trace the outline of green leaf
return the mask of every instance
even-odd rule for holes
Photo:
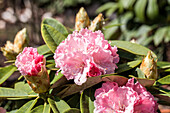
[[[142,72],[140,68],[136,68],[137,74],[138,74],[138,78],[145,78],[145,74]]]
[[[136,57],[138,57],[134,54],[128,52],[121,49],[119,49],[117,53],[118,55],[119,53],[119,57],[122,58],[130,60],[135,60]]]
[[[58,98],[55,98],[55,100],[49,98],[48,101],[50,105],[50,107],[52,108],[53,112],[55,112],[57,107],[57,110],[61,113],[62,113],[66,110],[71,108],[70,107],[65,101]],[[51,107],[52,105],[53,107]],[[53,109],[54,108],[54,111]]]
[[[71,108],[67,110],[62,113],[80,113],[80,110],[76,108]]]
[[[80,96],[78,92],[77,94],[75,94],[70,98],[69,99],[67,102],[70,106],[72,108],[79,108],[80,100]]]
[[[150,52],[151,50],[141,45],[134,43],[133,43],[126,41],[109,41],[111,42],[111,46],[117,46],[119,48],[134,54],[139,55],[141,55],[144,56],[142,55],[146,56],[149,50]],[[154,54],[156,53],[151,52],[153,53],[153,57],[157,58],[158,57]]]
[[[170,94],[159,94],[161,95],[170,97]]]
[[[16,70],[17,68],[15,66],[11,65],[10,66],[2,67],[0,67],[0,84],[1,84],[7,80]]]
[[[145,8],[147,4],[147,0],[137,0],[137,4],[136,2],[134,9],[135,7],[135,13],[137,17],[138,17],[141,22],[144,22],[145,20]]]
[[[57,76],[56,74],[50,84],[53,84],[60,79],[62,79],[60,78],[64,76],[63,75],[60,71]]]
[[[119,0],[120,3],[121,1],[122,6],[126,9],[132,8],[133,5],[136,0]]]
[[[114,27],[110,27],[106,29],[103,31],[105,36],[105,40],[106,38],[108,40],[109,38],[109,40],[117,38],[117,37],[120,33],[120,31],[118,31],[119,26],[112,26]],[[119,19],[116,19],[112,21],[107,25],[110,26],[120,24],[118,20]]]
[[[157,5],[157,0],[149,0],[148,2],[147,11],[147,15],[149,19],[153,20],[158,16],[159,12],[158,3]]]
[[[129,70],[137,66],[141,63],[141,60],[135,60],[137,61],[133,61],[122,64],[118,65],[118,70],[117,68],[116,73],[121,73]]]
[[[44,106],[43,111],[42,113],[50,113],[50,105],[45,102]]]
[[[67,35],[68,33],[68,32],[64,25],[63,25],[58,21],[55,19],[49,18],[47,18],[43,20],[42,23],[42,24],[46,24],[51,26],[58,31],[64,35]]]
[[[44,106],[42,105],[40,105],[36,107],[32,110],[31,111],[30,113],[42,113],[43,111]],[[47,112],[45,113],[50,113],[48,112]]]
[[[96,11],[96,13],[100,13],[106,10],[111,8],[116,5],[118,4],[113,2],[109,2],[107,3],[106,3],[98,8]]]
[[[112,5],[112,7],[106,11],[106,17],[109,17],[110,16],[117,10],[118,6],[119,5],[116,4]]]
[[[154,40],[154,44],[157,46],[162,42],[165,35],[168,30],[166,27],[164,28],[162,28],[158,29],[154,35],[153,40]]]
[[[43,46],[39,46],[37,49],[38,53],[41,55],[43,55],[50,52],[50,50],[47,45],[41,45]]]
[[[55,113],[59,113],[59,112],[56,105],[55,106],[55,101],[49,98],[48,99],[49,104],[52,109],[53,112]]]
[[[91,88],[89,89],[84,90],[81,94],[80,101],[80,107],[81,113],[93,113],[95,107],[94,106],[94,99],[95,101],[94,92],[95,92],[94,89]]]
[[[28,98],[37,97],[37,95],[28,95],[25,91],[17,89],[8,88],[2,87],[0,87],[0,97],[3,98]]]
[[[158,80],[159,83],[164,84],[170,84],[170,75],[168,75]]]
[[[58,45],[66,38],[62,33],[58,31],[54,28],[51,26],[46,24],[42,24],[41,27],[42,36],[45,42],[51,51],[54,53]]]
[[[31,111],[31,110],[36,103],[38,99],[37,97],[35,100],[32,100],[23,105],[16,113],[30,113]]]
[[[28,94],[37,95],[31,88],[27,83],[22,82],[19,82],[15,83],[15,84],[14,88],[18,90],[21,90],[27,93]]]
[[[158,67],[162,69],[170,68],[170,62],[158,61],[157,64]]]

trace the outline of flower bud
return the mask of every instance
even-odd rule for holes
[[[154,57],[153,59],[152,54],[150,50],[147,55],[143,60],[141,65],[140,66],[141,71],[145,74],[147,78],[152,79],[157,79],[158,75],[156,62],[158,61],[154,61]]]
[[[92,22],[89,28],[89,30],[94,31],[101,30],[102,28],[104,19],[102,14],[100,13]]]
[[[34,92],[39,93],[44,93],[44,92],[48,91],[50,85],[49,76],[45,67],[46,61],[43,55],[39,55],[36,48],[29,47],[25,47],[23,51],[17,57],[15,63],[16,66],[20,72],[26,79],[28,83],[34,91]]]
[[[44,65],[41,67],[41,71],[35,76],[26,75],[24,76],[28,83],[30,85],[34,92],[39,93],[43,93],[47,91],[48,91],[50,84],[49,80],[49,76],[46,69]]]
[[[26,28],[24,28],[18,32],[15,37],[14,42],[14,49],[15,47],[14,51],[17,53],[20,53],[22,51],[24,47],[28,46],[28,37],[27,33]]]
[[[16,58],[17,54],[14,50],[14,46],[13,43],[10,42],[10,41],[7,41],[6,45],[5,43],[5,47],[1,47],[1,51],[2,51],[4,56],[9,60],[14,60]]]
[[[83,28],[85,28],[89,26],[90,25],[90,21],[87,13],[83,7],[82,6],[76,16],[75,30],[78,31],[82,29]]]

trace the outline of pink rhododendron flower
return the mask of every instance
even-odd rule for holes
[[[94,102],[95,110],[94,108],[94,113],[156,113],[158,106],[157,102],[155,101],[153,96],[138,82],[137,81],[134,85],[134,77],[133,79],[129,79],[129,80],[126,85],[126,86],[119,87],[117,83],[115,82],[109,82],[103,83],[102,87],[96,90],[95,95],[96,100]]]
[[[86,82],[87,77],[91,77],[98,76],[104,74],[114,73],[115,68],[117,68],[116,63],[120,62],[119,61],[119,57],[117,53],[117,48],[116,46],[112,47],[111,46],[108,42],[108,41],[104,39],[104,35],[103,34],[100,30],[98,31],[93,32],[87,29],[83,29],[78,32],[79,31],[74,31],[73,34],[68,35],[67,39],[64,40],[56,49],[54,57],[57,69],[58,68],[60,68],[62,74],[64,74],[67,79],[74,79],[75,83],[79,85],[84,84],[82,83]]]
[[[26,75],[35,76],[41,71],[41,68],[44,64],[45,66],[45,61],[43,61],[43,59],[45,60],[43,55],[39,55],[36,48],[29,47],[25,47],[23,51],[17,56],[15,63],[16,66],[22,75]]]

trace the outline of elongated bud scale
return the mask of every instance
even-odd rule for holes
[[[76,16],[75,29],[77,31],[82,30],[80,29],[85,28],[89,26],[90,25],[90,21],[87,13],[83,7],[82,6]]]
[[[23,49],[24,47],[28,46],[28,37],[26,28],[24,28],[18,32],[15,37],[14,42],[14,49],[15,47],[14,51],[17,53],[20,53]]]
[[[147,55],[143,60],[141,65],[140,66],[141,71],[145,74],[147,78],[152,79],[157,79],[158,77],[157,67],[156,62],[158,61],[154,61],[154,57],[153,59],[152,54],[150,50]]]
[[[13,43],[12,43],[9,41],[8,40],[4,47],[1,47],[1,51],[2,51],[4,56],[9,60],[13,60],[16,59],[17,54],[14,50],[14,46]]]
[[[89,30],[94,31],[101,30],[102,28],[104,19],[102,14],[100,13],[92,22],[89,28]]]

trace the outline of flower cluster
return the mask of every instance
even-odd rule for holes
[[[119,87],[117,83],[115,82],[109,82],[103,83],[102,87],[96,90],[95,95],[96,100],[94,102],[95,108],[94,113],[156,113],[158,106],[152,95],[138,82],[137,81],[134,85],[134,79],[129,79],[129,80],[126,85],[126,86]]]
[[[18,67],[18,69],[22,75],[26,75],[35,76],[41,71],[41,68],[44,64],[45,66],[45,60],[43,55],[39,55],[36,48],[29,47],[25,47],[23,51],[18,55],[16,60],[15,63],[16,67]]]
[[[74,79],[74,82],[79,85],[84,84],[82,83],[86,82],[87,77],[99,76],[100,75],[105,74],[114,73],[115,68],[117,68],[116,63],[120,62],[119,61],[119,57],[117,53],[117,48],[116,46],[112,47],[111,46],[108,42],[108,41],[104,39],[104,35],[103,34],[100,30],[98,31],[93,32],[90,30],[86,29],[82,29],[79,31],[74,31],[73,34],[68,35],[67,39],[62,42],[56,49],[54,57],[57,69],[58,68],[60,68],[62,74],[64,74],[67,79]]]

